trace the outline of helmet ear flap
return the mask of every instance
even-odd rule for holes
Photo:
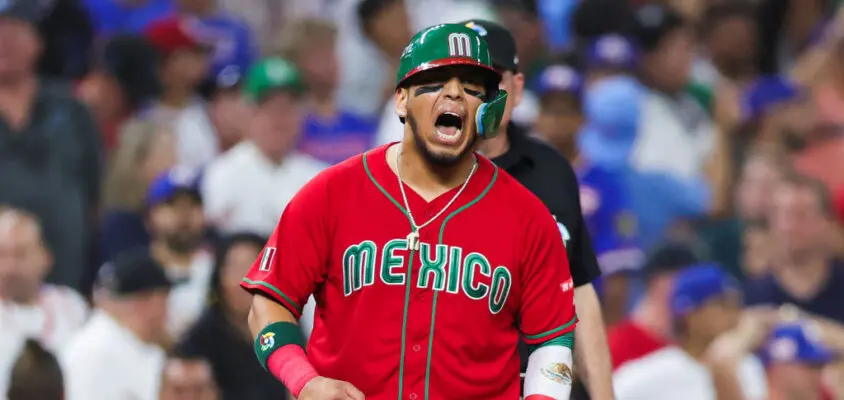
[[[494,137],[498,133],[498,129],[502,121],[508,95],[506,90],[498,90],[494,97],[491,101],[481,104],[478,108],[476,114],[476,124],[478,133],[482,138],[487,139]]]

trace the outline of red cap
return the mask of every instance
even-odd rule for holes
[[[190,33],[184,26],[181,20],[176,18],[168,18],[152,23],[145,32],[145,35],[151,45],[166,56],[183,49],[194,49],[201,48],[202,44],[194,37]]]

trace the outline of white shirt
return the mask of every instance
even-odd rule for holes
[[[68,287],[44,284],[41,289],[37,305],[24,305],[8,302],[0,302],[0,398],[4,398],[8,387],[8,381],[11,370],[16,362],[25,341],[30,338],[38,340],[46,349],[54,352],[60,350],[75,334],[82,326],[89,314],[89,308],[83,297]]]
[[[65,376],[66,400],[116,400],[121,399],[144,400],[157,400],[159,396],[160,377],[166,358],[164,351],[157,346],[143,342],[106,313],[98,309],[89,321],[60,354],[59,358]]]
[[[613,375],[614,390],[617,400],[717,400],[712,376],[706,368],[677,347],[668,347],[650,354],[638,360],[632,361],[620,367]],[[764,367],[756,357],[748,356],[739,364],[738,377],[746,400],[763,400],[767,398],[767,385]]]
[[[176,137],[177,145],[178,164],[196,169],[200,169],[212,161],[220,153],[219,139],[206,109],[206,105],[203,101],[196,99],[183,109],[173,109],[158,105],[153,108],[150,115],[156,122],[167,124],[172,130]]]
[[[224,233],[230,233],[238,231],[248,231],[269,236],[277,224],[280,216],[285,207],[302,186],[328,166],[307,155],[295,152],[288,155],[280,165],[272,164],[252,142],[246,141],[239,144],[224,154],[208,167],[202,185],[203,201],[206,215],[214,226]]]
[[[632,164],[638,171],[665,173],[680,180],[697,178],[703,173],[715,150],[715,129],[706,113],[689,97],[683,98],[680,106],[666,96],[652,93],[646,97],[643,105],[640,126],[634,146]],[[690,121],[698,122],[693,125]]]
[[[195,256],[191,264],[185,268],[175,268],[171,266],[166,269],[169,277],[174,283],[168,298],[168,312],[167,329],[171,338],[179,338],[197,320],[207,303],[208,292],[211,282],[211,277],[214,267],[212,255],[204,251],[200,251]]]

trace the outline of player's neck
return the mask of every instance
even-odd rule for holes
[[[453,166],[445,167],[434,165],[425,159],[412,142],[408,141],[400,146],[392,146],[387,152],[387,161],[393,171],[397,171],[395,163],[397,151],[401,151],[400,161],[401,175],[402,180],[421,196],[427,200],[435,198],[453,188],[462,185],[467,179],[474,161],[474,156],[470,154],[463,160]]]
[[[510,145],[504,124],[502,124],[499,134],[493,138],[480,140],[477,147],[478,151],[486,157],[492,159],[501,156],[509,150]]]

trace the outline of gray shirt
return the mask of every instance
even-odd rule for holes
[[[88,254],[91,231],[91,216],[98,197],[101,174],[101,137],[97,127],[86,107],[74,98],[67,86],[56,82],[42,81],[32,109],[28,125],[18,132],[0,117],[0,203],[28,210],[41,220],[45,239],[55,258],[54,268],[48,277],[48,281],[69,286],[78,290],[83,288],[89,275]]]

